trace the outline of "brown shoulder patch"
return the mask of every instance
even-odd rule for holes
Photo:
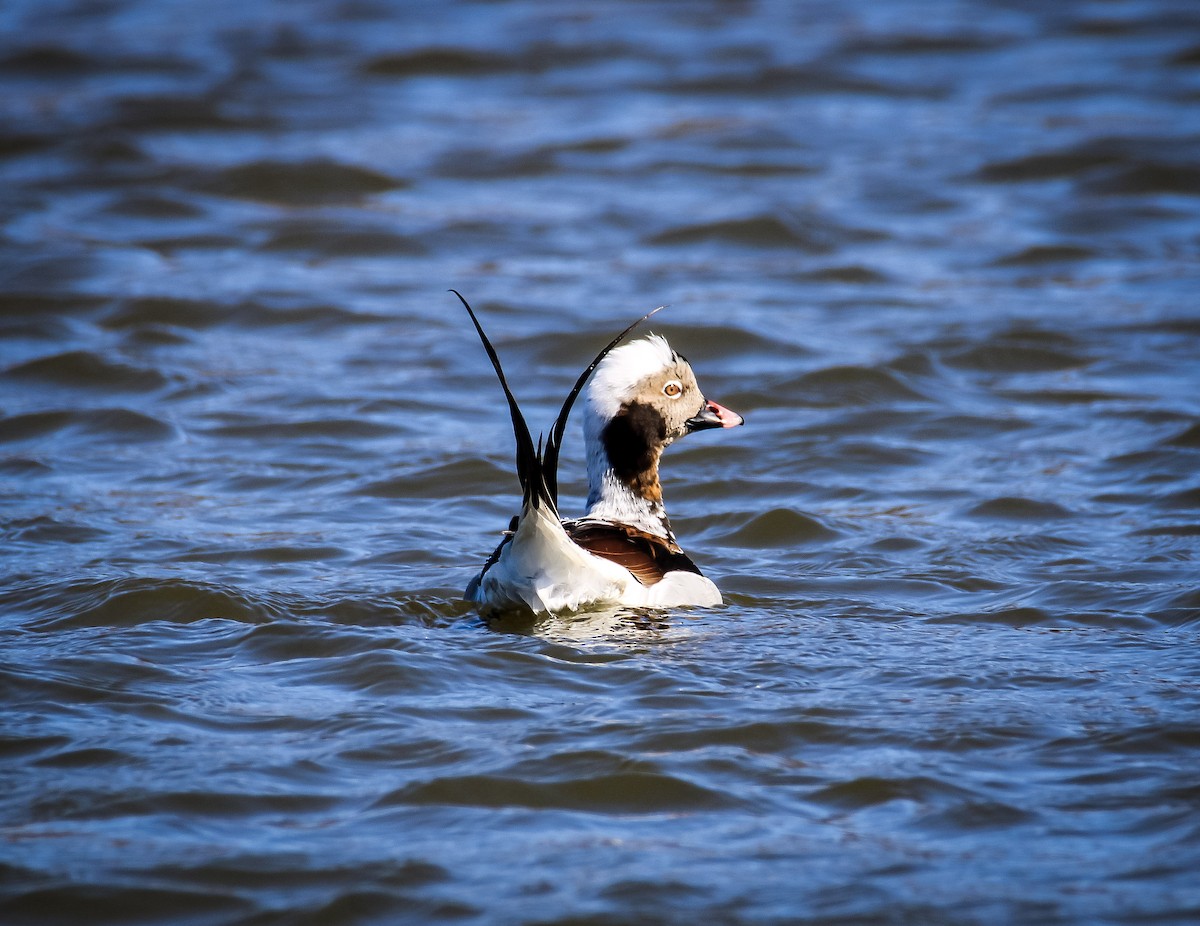
[[[670,571],[684,571],[700,574],[700,569],[672,542],[627,526],[608,522],[583,520],[563,523],[572,541],[587,551],[625,567],[645,586],[655,585]]]

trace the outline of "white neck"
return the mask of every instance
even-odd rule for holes
[[[601,445],[597,442],[589,442],[588,467],[589,492],[585,517],[614,521],[672,541],[675,539],[659,492],[659,500],[655,501],[636,493],[614,472]]]

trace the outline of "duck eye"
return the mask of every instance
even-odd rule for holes
[[[669,397],[674,398],[682,394],[683,388],[681,382],[672,380],[666,383],[663,388],[663,393]]]

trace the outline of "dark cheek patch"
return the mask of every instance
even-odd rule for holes
[[[651,481],[656,481],[656,468],[658,456],[666,437],[666,423],[660,412],[648,405],[635,402],[624,407],[606,426],[601,437],[609,462],[618,477],[627,483],[643,482],[649,477]]]

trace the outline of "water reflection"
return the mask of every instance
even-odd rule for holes
[[[619,642],[627,639],[639,642],[674,638],[678,633],[672,633],[674,624],[687,623],[688,613],[684,608],[676,612],[631,608],[608,608],[565,615],[536,615],[529,613],[513,612],[481,619],[482,624],[495,632],[533,635],[557,642],[583,643],[592,642]]]

